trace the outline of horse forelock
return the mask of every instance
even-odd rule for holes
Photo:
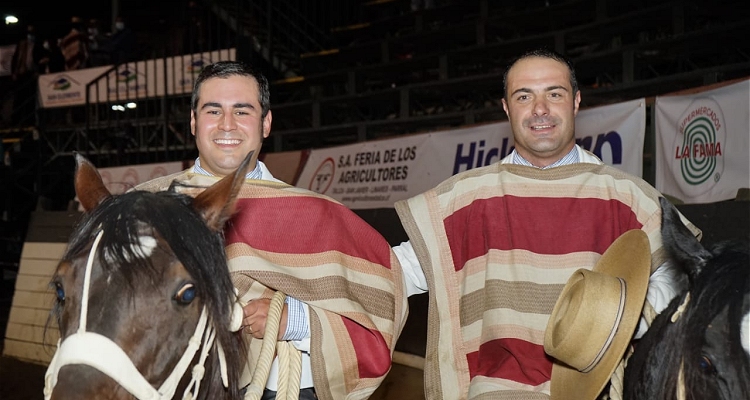
[[[162,238],[195,281],[197,289],[206,302],[212,315],[223,320],[230,308],[225,296],[218,295],[232,292],[232,282],[221,274],[217,274],[217,268],[227,268],[222,236],[208,229],[200,215],[190,207],[192,198],[186,195],[168,191],[152,193],[137,191],[111,197],[90,213],[82,225],[80,232],[73,233],[76,239],[70,246],[75,255],[86,250],[99,230],[104,230],[100,247],[105,251],[98,252],[103,268],[116,269],[132,281],[134,277],[127,274],[155,274],[159,266],[152,264],[143,250],[144,236]]]

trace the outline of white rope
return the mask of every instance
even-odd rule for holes
[[[83,289],[81,303],[81,311],[78,332],[86,332],[88,306],[89,290],[91,275],[96,252],[99,243],[103,235],[103,230],[100,230],[94,240],[88,257],[84,276]]]
[[[281,341],[277,343],[277,352],[279,359],[279,376],[276,400],[295,400],[299,398],[301,371],[301,352],[296,349],[293,344],[287,341]]]
[[[682,360],[681,363],[678,377],[678,381],[676,391],[676,395],[678,400],[686,400],[686,390],[684,374],[684,360]]]
[[[298,399],[301,369],[301,353],[290,343],[277,340],[280,324],[280,320],[286,296],[283,292],[277,290],[272,297],[268,314],[265,333],[262,341],[260,354],[250,383],[246,389],[244,400],[260,400],[269,376],[272,363],[278,347],[279,355],[279,379],[277,393],[277,400],[294,399]],[[285,397],[279,395],[283,392]]]
[[[183,399],[190,400],[197,398],[200,388],[201,382],[205,374],[205,367],[204,365],[209,353],[215,338],[215,330],[213,326],[209,325],[206,330],[198,361],[192,370],[191,380],[183,392]],[[191,393],[191,389],[195,389],[193,393]],[[221,349],[219,353],[223,352]]]

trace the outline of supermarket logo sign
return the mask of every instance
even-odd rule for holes
[[[716,101],[710,98],[699,98],[691,103],[678,120],[678,131],[673,143],[674,155],[674,162],[678,164],[682,181],[680,185],[685,192],[695,196],[705,193],[720,181],[724,170],[724,152],[727,146],[726,137],[725,121],[721,107]]]

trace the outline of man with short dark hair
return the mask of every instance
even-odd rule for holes
[[[651,274],[647,299],[660,312],[681,288],[677,273],[664,264],[660,230],[661,222],[660,193],[643,180],[603,164],[601,160],[575,143],[575,118],[579,110],[581,95],[571,63],[558,53],[542,49],[528,52],[513,61],[505,73],[503,107],[508,116],[516,148],[499,163],[458,173],[428,192],[394,204],[410,240],[394,248],[405,273],[408,294],[429,292],[430,302],[425,369],[425,390],[428,398],[540,399],[549,397],[553,359],[544,352],[544,336],[550,313],[568,278],[579,268],[591,269],[610,244],[629,229],[640,229],[648,235],[651,249]],[[697,237],[701,231],[688,223]],[[644,321],[639,335],[647,328]]]
[[[191,131],[195,138],[199,154],[192,168],[141,184],[135,189],[164,190],[175,180],[199,186],[207,180],[233,173],[249,152],[253,154],[250,164],[255,166],[246,176],[250,184],[244,185],[238,201],[238,211],[225,230],[229,267],[241,298],[245,299],[243,329],[248,338],[261,339],[265,338],[271,303],[269,292],[282,291],[288,295],[279,315],[278,340],[291,343],[301,354],[301,373],[280,382],[279,357],[275,356],[261,400],[275,399],[280,385],[292,380],[300,387],[299,399],[314,400],[321,394],[328,398],[366,398],[390,370],[390,356],[406,317],[407,299],[402,293],[400,269],[385,239],[345,207],[329,198],[292,187],[276,179],[258,157],[264,140],[270,135],[272,119],[268,81],[258,70],[242,62],[222,61],[205,66],[196,79],[191,100]],[[251,340],[251,352],[257,349],[260,340]],[[295,293],[304,296],[305,303],[294,297]],[[249,364],[255,363],[257,354],[253,354]],[[350,230],[355,230],[362,239],[352,235]]]

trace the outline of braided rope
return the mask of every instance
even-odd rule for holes
[[[279,377],[277,399],[285,400],[278,394],[283,390],[288,399],[298,398],[301,372],[301,353],[289,342],[277,340],[280,325],[280,321],[286,296],[282,291],[276,291],[271,299],[266,325],[266,330],[262,341],[260,354],[253,375],[251,382],[246,389],[245,400],[257,400],[261,398],[270,373],[271,366],[278,347],[279,355]],[[297,370],[296,379],[290,379],[293,375],[293,370]],[[268,333],[276,332],[276,336]]]
[[[276,400],[295,400],[299,398],[301,371],[301,352],[296,349],[289,341],[281,341],[277,343],[277,350],[279,358],[279,376]]]

